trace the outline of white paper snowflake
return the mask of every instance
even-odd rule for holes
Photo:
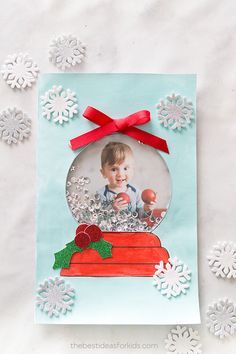
[[[24,89],[27,87],[31,87],[33,82],[35,82],[38,75],[39,69],[37,65],[30,56],[26,53],[20,53],[18,54],[9,55],[2,66],[2,70],[1,70],[3,78],[11,88]]]
[[[208,307],[206,324],[212,334],[221,338],[221,339],[228,336],[233,334],[236,330],[236,306],[233,302],[226,298],[227,299],[220,300],[216,302]]]
[[[31,121],[25,113],[24,113],[20,110],[15,108],[11,109],[10,108],[6,111],[4,111],[0,113],[0,138],[8,144],[17,143],[22,140],[29,137],[29,136],[31,132]]]
[[[62,124],[67,121],[71,118],[78,112],[77,109],[78,105],[76,104],[77,100],[75,92],[74,92],[69,89],[63,90],[61,86],[53,86],[50,90],[46,92],[44,96],[41,96],[41,104],[43,108],[43,114],[49,121],[52,117],[54,122],[58,122]]]
[[[193,119],[193,115],[194,111],[192,103],[187,101],[187,99],[182,97],[179,95],[172,94],[172,96],[167,96],[166,102],[162,100],[160,104],[157,105],[158,112],[158,116],[160,123],[164,125],[164,127],[169,127],[173,130],[176,129],[180,130],[190,124],[192,119]]]
[[[69,284],[65,284],[62,278],[57,277],[55,278],[51,278],[47,280],[42,284],[40,284],[37,294],[38,294],[36,302],[40,309],[46,313],[51,317],[54,316],[58,317],[60,313],[65,314],[69,311],[71,311],[74,303],[75,291]]]
[[[168,339],[165,340],[165,349],[168,349],[167,354],[200,354],[202,353],[200,341],[200,337],[198,331],[191,328],[181,327],[182,326],[177,326],[177,328],[172,329],[168,335]]]
[[[154,273],[153,278],[154,278],[153,285],[157,286],[158,290],[160,290],[161,294],[167,296],[167,298],[175,297],[181,294],[181,293],[186,294],[186,289],[188,289],[190,285],[189,283],[191,279],[191,272],[185,264],[176,257],[172,258],[169,258],[168,262],[165,266],[162,261],[154,267],[158,270]]]
[[[85,45],[75,37],[71,35],[63,36],[53,40],[50,46],[51,48],[49,52],[49,60],[60,69],[64,70],[71,67],[81,63],[85,55]]]
[[[236,278],[236,245],[231,242],[218,242],[213,248],[211,251],[210,255],[207,257],[209,262],[209,265],[213,273],[218,277]]]

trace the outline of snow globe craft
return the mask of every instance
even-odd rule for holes
[[[37,235],[37,284],[44,284],[47,279],[64,279],[75,291],[76,296],[70,299],[74,311],[59,311],[59,316],[50,316],[38,305],[36,315],[37,323],[104,324],[173,324],[199,323],[197,267],[196,178],[195,75],[95,74],[45,74],[40,77],[39,89]],[[160,122],[160,114],[168,117],[168,122],[181,124],[181,129],[170,129]],[[184,123],[187,110],[191,110],[191,119],[188,125]],[[166,106],[160,111],[157,104],[163,101]],[[69,112],[72,106],[77,110],[71,118]],[[50,102],[41,102],[50,92]],[[49,124],[58,117],[59,124]],[[59,298],[68,292],[62,289]],[[71,94],[69,102],[66,92]],[[54,312],[54,302],[50,305]]]
[[[160,224],[166,213],[170,202],[171,192],[171,181],[167,165],[156,149],[118,132],[105,136],[98,140],[99,134],[107,128],[103,126],[103,130],[89,133],[95,141],[82,150],[76,157],[69,168],[66,183],[66,196],[69,208],[78,225],[75,234],[74,240],[63,249],[55,254],[54,269],[62,268],[60,276],[152,276],[155,265],[161,261],[167,263],[169,256],[168,251],[162,247],[160,238],[151,232]],[[99,114],[100,119],[106,117],[103,113],[92,107],[87,107],[83,115],[89,119],[95,119]],[[151,113],[147,111],[132,114],[132,119],[137,118],[142,115],[149,119]],[[130,116],[128,116],[123,124],[130,125]],[[76,139],[79,144],[84,140],[83,136]],[[164,149],[168,152],[167,144],[163,141]],[[115,124],[122,121],[117,119]],[[73,147],[76,141],[72,140]],[[149,138],[154,138],[146,133]]]

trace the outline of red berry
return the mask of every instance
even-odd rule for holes
[[[156,197],[157,197],[155,192],[154,191],[150,189],[147,189],[142,192],[141,197],[144,203],[149,204],[151,204],[151,202],[156,202]]]
[[[85,232],[89,234],[91,241],[91,242],[95,242],[100,240],[102,237],[102,232],[98,226],[94,225],[91,225],[86,228]]]
[[[76,236],[74,240],[75,243],[79,248],[83,249],[87,248],[91,241],[91,239],[89,235],[85,232],[79,232]]]
[[[128,203],[126,204],[130,203],[130,197],[127,193],[121,192],[122,193],[118,193],[115,199],[120,198],[124,199],[122,200],[124,201]]]
[[[88,226],[88,224],[83,223],[85,224],[81,224],[77,227],[76,232],[77,235],[79,232],[83,232]]]

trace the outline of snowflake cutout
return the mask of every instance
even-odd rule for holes
[[[220,338],[221,339],[230,335],[234,334],[234,333],[236,329],[236,308],[235,304],[228,299],[226,297],[226,299],[216,302],[208,307],[207,316],[207,320],[206,324],[210,331],[212,333],[216,336],[219,336]]]
[[[0,138],[8,144],[17,143],[22,140],[29,137],[31,130],[31,121],[27,116],[27,115],[20,110],[15,108],[11,109],[10,108],[6,111],[4,111],[0,113]]]
[[[53,86],[50,90],[46,92],[44,96],[41,96],[41,104],[43,107],[43,114],[49,121],[52,117],[54,122],[58,122],[61,124],[68,121],[70,117],[71,119],[78,112],[77,109],[78,105],[76,104],[77,100],[75,92],[74,92],[69,89],[63,91],[62,86]]]
[[[71,35],[63,36],[56,39],[52,41],[51,46],[50,44],[51,49],[49,52],[49,60],[60,69],[63,70],[70,68],[81,63],[85,55],[85,45],[75,37]]]
[[[168,337],[165,341],[165,349],[168,349],[167,354],[200,354],[202,353],[200,341],[200,337],[198,331],[191,328],[181,327],[182,326],[177,326],[177,328],[172,329],[168,335]]]
[[[69,311],[71,311],[74,303],[75,291],[69,284],[65,284],[62,278],[57,277],[55,278],[50,278],[49,280],[45,280],[43,284],[40,284],[37,294],[38,294],[36,303],[42,311],[46,313],[51,317],[55,316],[58,317],[60,313],[65,314]]]
[[[37,65],[30,56],[26,53],[20,53],[18,54],[9,55],[2,66],[2,70],[1,70],[3,78],[11,88],[24,89],[31,86],[35,82],[38,75],[39,69]]]
[[[158,112],[158,116],[160,123],[164,125],[164,127],[169,127],[173,130],[178,129],[179,131],[183,128],[186,128],[188,124],[190,124],[193,117],[194,110],[193,107],[192,102],[188,102],[186,98],[184,98],[179,95],[172,94],[172,96],[167,96],[167,100],[166,102],[162,100],[160,104],[157,105]]]
[[[168,262],[165,266],[162,260],[158,265],[154,267],[158,270],[154,273],[153,278],[154,278],[153,285],[157,287],[160,291],[162,295],[166,295],[168,298],[175,297],[181,294],[181,293],[186,294],[186,289],[188,289],[190,285],[189,283],[191,279],[191,272],[185,264],[176,257],[172,258],[169,258]]]
[[[209,265],[212,271],[217,277],[228,278],[236,278],[236,245],[231,242],[218,242],[213,248],[210,255],[207,257],[209,262]]]

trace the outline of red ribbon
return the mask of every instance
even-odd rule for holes
[[[119,132],[123,134],[127,135],[143,143],[151,146],[155,148],[164,152],[169,153],[168,146],[166,140],[156,136],[134,127],[134,125],[141,125],[146,123],[150,121],[150,112],[146,110],[142,110],[128,116],[124,118],[118,119],[113,119],[108,116],[102,112],[92,107],[88,106],[83,114],[83,116],[92,122],[96,124],[100,125],[100,127],[79,136],[70,140],[70,147],[75,150],[92,142],[94,142],[106,136],[115,132]]]

